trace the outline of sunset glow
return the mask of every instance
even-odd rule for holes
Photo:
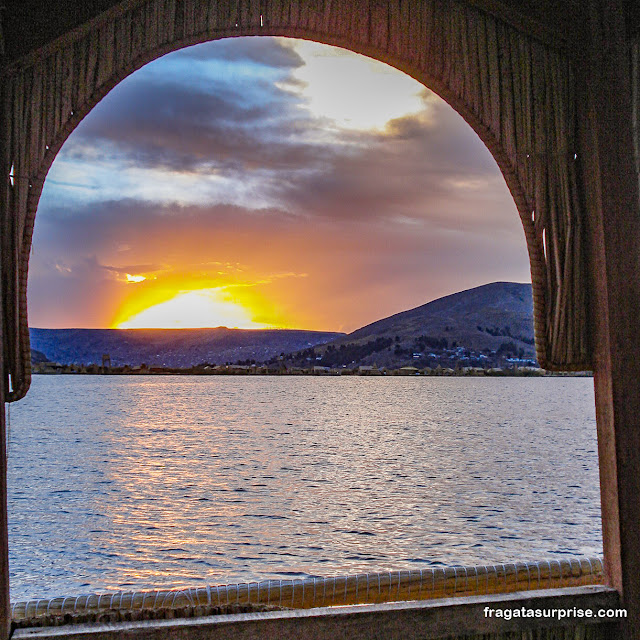
[[[127,272],[126,277],[127,282],[132,283],[138,283],[142,282],[146,280],[146,277],[141,275],[136,275],[128,274]]]
[[[148,328],[191,328],[222,327],[248,329],[266,329],[266,325],[254,322],[251,318],[248,310],[229,299],[221,289],[206,289],[196,291],[182,292],[166,302],[154,305],[137,314],[124,322],[118,324],[115,328],[125,329]]]

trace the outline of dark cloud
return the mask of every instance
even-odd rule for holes
[[[390,121],[384,134],[384,139],[412,144],[414,148],[427,155],[430,169],[449,172],[451,170],[474,174],[496,174],[497,166],[495,161],[480,139],[462,117],[445,103],[431,94],[427,99],[424,113],[407,116]]]
[[[87,159],[95,157],[96,151],[102,156],[112,157],[124,165],[155,168],[161,167],[176,171],[209,171],[213,168],[229,173],[237,173],[249,169],[267,168],[271,170],[289,169],[317,161],[322,152],[317,146],[290,140],[305,129],[287,96],[257,105],[245,104],[235,90],[221,91],[216,94],[175,84],[156,84],[150,81],[141,81],[118,92],[102,114],[90,114],[65,151],[68,158]]]
[[[100,265],[104,270],[120,276],[125,276],[128,274],[150,273],[162,270],[162,265],[151,263],[146,264],[142,264],[118,266]]]
[[[72,267],[67,267],[56,261],[48,262],[40,251],[31,258],[28,290],[29,302],[29,324],[35,327],[106,327],[121,296],[121,284],[99,264],[94,256],[73,256],[71,260]]]
[[[77,268],[86,268],[82,261],[88,256],[109,256],[102,261],[113,266],[100,268],[126,273],[164,269],[157,259],[183,250],[186,254],[193,249],[212,260],[216,256],[207,251],[207,247],[216,248],[223,233],[241,236],[245,232],[272,230],[275,234],[294,223],[293,214],[275,209],[251,210],[233,205],[195,206],[182,206],[175,203],[161,204],[130,199],[85,204],[72,208],[49,209],[46,216],[38,216],[33,240],[38,247],[37,261],[47,260],[50,265],[61,259],[65,264],[75,264]],[[115,263],[114,257],[120,257],[121,263]],[[148,254],[154,259],[148,260]]]
[[[172,57],[205,62],[213,60],[222,60],[230,62],[251,63],[261,66],[265,66],[280,69],[293,69],[301,66],[305,63],[294,50],[278,40],[255,36],[257,37],[229,38],[186,48],[173,54]]]
[[[293,175],[271,185],[288,208],[313,216],[343,219],[386,219],[405,218],[458,228],[476,226],[478,216],[499,223],[508,215],[516,215],[514,204],[505,187],[497,165],[481,142],[457,115],[434,113],[432,122],[422,114],[395,121],[385,133],[359,133],[350,135],[352,144],[357,142],[356,151],[335,149],[333,154],[317,171]]]
[[[52,264],[62,255],[64,265],[75,265],[74,270],[91,268],[119,274],[160,271],[166,268],[166,262],[180,255],[180,262],[207,267],[240,261],[255,261],[255,256],[285,249],[295,263],[303,253],[311,251],[324,256],[329,252],[333,261],[353,262],[349,269],[352,274],[369,263],[375,246],[375,256],[383,256],[398,268],[411,271],[416,266],[407,261],[409,255],[421,256],[419,261],[426,262],[425,252],[435,256],[438,262],[460,250],[466,254],[472,247],[475,261],[481,249],[491,256],[491,246],[498,246],[511,237],[523,235],[517,217],[498,226],[491,220],[478,215],[473,221],[472,233],[455,224],[450,226],[433,224],[428,220],[378,220],[362,211],[348,220],[328,217],[322,220],[307,216],[297,216],[279,209],[251,209],[230,205],[200,206],[161,205],[129,199],[79,207],[72,212],[66,211],[63,222],[51,215],[36,224],[36,240],[47,237],[46,250],[37,252],[36,262],[45,260]],[[285,257],[277,268],[293,268]],[[403,247],[402,260],[396,260],[398,247]],[[522,248],[515,243],[519,255]],[[103,256],[98,262],[94,256]]]
[[[184,49],[171,55],[173,67],[162,67],[162,59],[128,78],[100,102],[81,124],[63,150],[63,156],[79,160],[93,160],[97,157],[114,159],[125,165],[166,168],[175,171],[209,171],[213,169],[233,173],[264,167],[275,170],[303,165],[322,152],[313,145],[301,143],[299,138],[310,126],[310,114],[299,107],[299,98],[291,92],[291,70],[303,63],[296,52],[275,39],[256,37],[218,41]],[[251,69],[251,65],[272,68],[269,73]],[[182,61],[183,67],[175,68],[175,60]]]
[[[251,105],[243,103],[234,90],[220,92],[216,94],[175,84],[156,84],[148,80],[130,85],[116,94],[102,114],[90,114],[65,151],[68,157],[79,159],[94,157],[96,148],[122,163],[143,167],[164,167],[177,171],[195,170],[216,167],[260,166],[265,164],[266,146],[258,142],[266,124],[272,121],[274,112],[286,114],[289,107],[283,99],[276,108],[268,105]],[[285,121],[273,124],[283,138],[291,136],[291,124]]]

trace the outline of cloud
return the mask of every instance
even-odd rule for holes
[[[243,102],[235,89],[213,93],[176,84],[159,85],[144,80],[119,92],[101,117],[88,117],[65,151],[66,157],[80,161],[102,159],[115,160],[121,165],[169,168],[173,171],[209,171],[213,169],[235,173],[263,168],[273,170],[290,169],[312,161],[319,149],[294,139],[304,126],[296,120],[295,107],[283,98],[259,105],[251,105]]]
[[[310,115],[299,105],[299,97],[291,91],[291,70],[304,63],[292,48],[273,38],[243,38],[222,40],[184,49],[151,63],[125,80],[100,102],[79,126],[63,149],[60,158],[80,162],[115,162],[121,166],[162,167],[176,172],[187,171],[205,172],[214,170],[236,174],[248,170],[293,168],[307,163],[323,151],[301,140],[309,126]]]
[[[155,86],[140,80],[130,94],[123,92],[107,115],[88,124],[69,149],[68,156],[82,162],[99,147],[119,165],[133,167],[138,174],[145,166],[165,171],[161,189],[154,189],[159,199],[170,200],[172,190],[186,189],[191,195],[200,189],[212,200],[226,198],[226,203],[247,206],[252,197],[257,208],[273,204],[294,214],[319,218],[429,220],[434,224],[466,224],[468,216],[483,215],[501,218],[505,209],[513,206],[498,169],[486,148],[459,116],[442,103],[431,100],[425,112],[390,121],[385,131],[343,132],[338,139],[308,142],[304,137],[318,125],[307,119],[282,117],[282,113],[265,105],[250,108],[235,102],[232,94],[214,95],[185,86]],[[189,187],[196,177],[187,179],[185,188],[179,186],[186,171],[203,177],[196,188]],[[205,186],[213,179],[219,186],[206,191]],[[285,114],[296,107],[286,103]]]
[[[209,63],[212,60],[223,60],[236,63],[250,63],[260,66],[272,67],[278,69],[293,69],[301,66],[305,63],[300,56],[285,40],[261,37],[247,37],[243,38],[231,38],[202,44],[180,50],[171,55],[176,58]]]
[[[515,207],[496,164],[480,140],[456,114],[448,114],[444,108],[442,113],[411,116],[392,122],[385,132],[359,133],[351,136],[352,147],[337,149],[317,170],[291,176],[271,185],[286,208],[319,218],[333,218],[347,220],[392,220],[459,228],[478,227],[478,216],[502,225],[515,215]]]
[[[142,69],[133,82],[121,85],[105,99],[101,111],[90,114],[69,143],[59,163],[69,162],[71,173],[77,164],[100,166],[109,184],[119,183],[123,196],[189,203],[208,201],[247,207],[276,206],[297,215],[319,218],[421,220],[429,218],[433,224],[451,224],[455,217],[466,219],[470,205],[487,209],[482,215],[494,216],[510,202],[495,163],[486,149],[460,117],[426,89],[423,93],[424,111],[390,121],[384,131],[352,131],[327,129],[327,123],[301,108],[302,97],[273,82],[254,83],[241,76],[234,80],[223,75],[209,83],[193,82],[189,75],[145,73]],[[180,56],[215,65],[222,60],[237,62],[262,58],[287,71],[300,65],[300,55],[276,39],[225,40],[181,51]],[[155,178],[160,186],[141,190]]]

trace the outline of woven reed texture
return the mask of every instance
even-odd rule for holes
[[[640,36],[632,44],[630,49],[631,55],[631,77],[632,99],[632,118],[633,136],[636,170],[640,184]]]
[[[184,589],[85,595],[17,602],[12,605],[12,619],[21,626],[54,625],[63,622],[108,621],[165,617],[167,611],[177,611],[169,617],[202,615],[216,607],[249,605],[297,608],[387,602],[488,594],[600,584],[604,582],[602,560],[582,558],[549,561],[466,567],[443,567],[319,578],[265,581]]]
[[[1,158],[3,175],[11,173],[13,179],[1,183],[3,310],[5,321],[4,352],[13,390],[6,395],[11,402],[24,396],[31,382],[26,287],[33,226],[44,179],[60,147],[80,121],[110,89],[135,70],[163,54],[191,44],[235,35],[278,35],[307,38],[352,49],[391,64],[415,77],[440,95],[460,113],[484,141],[500,167],[520,213],[531,264],[537,356],[541,367],[553,370],[590,369],[583,257],[583,214],[577,178],[580,162],[575,150],[576,108],[575,76],[569,58],[461,0],[259,0],[125,0],[100,17],[8,67],[2,77],[2,132],[9,144]]]

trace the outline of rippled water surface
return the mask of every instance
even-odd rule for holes
[[[602,553],[592,379],[580,378],[424,378],[36,376],[29,396],[11,408],[9,459],[10,555],[13,599],[110,590],[225,583],[266,578],[297,577],[417,567],[438,564],[478,564]]]

